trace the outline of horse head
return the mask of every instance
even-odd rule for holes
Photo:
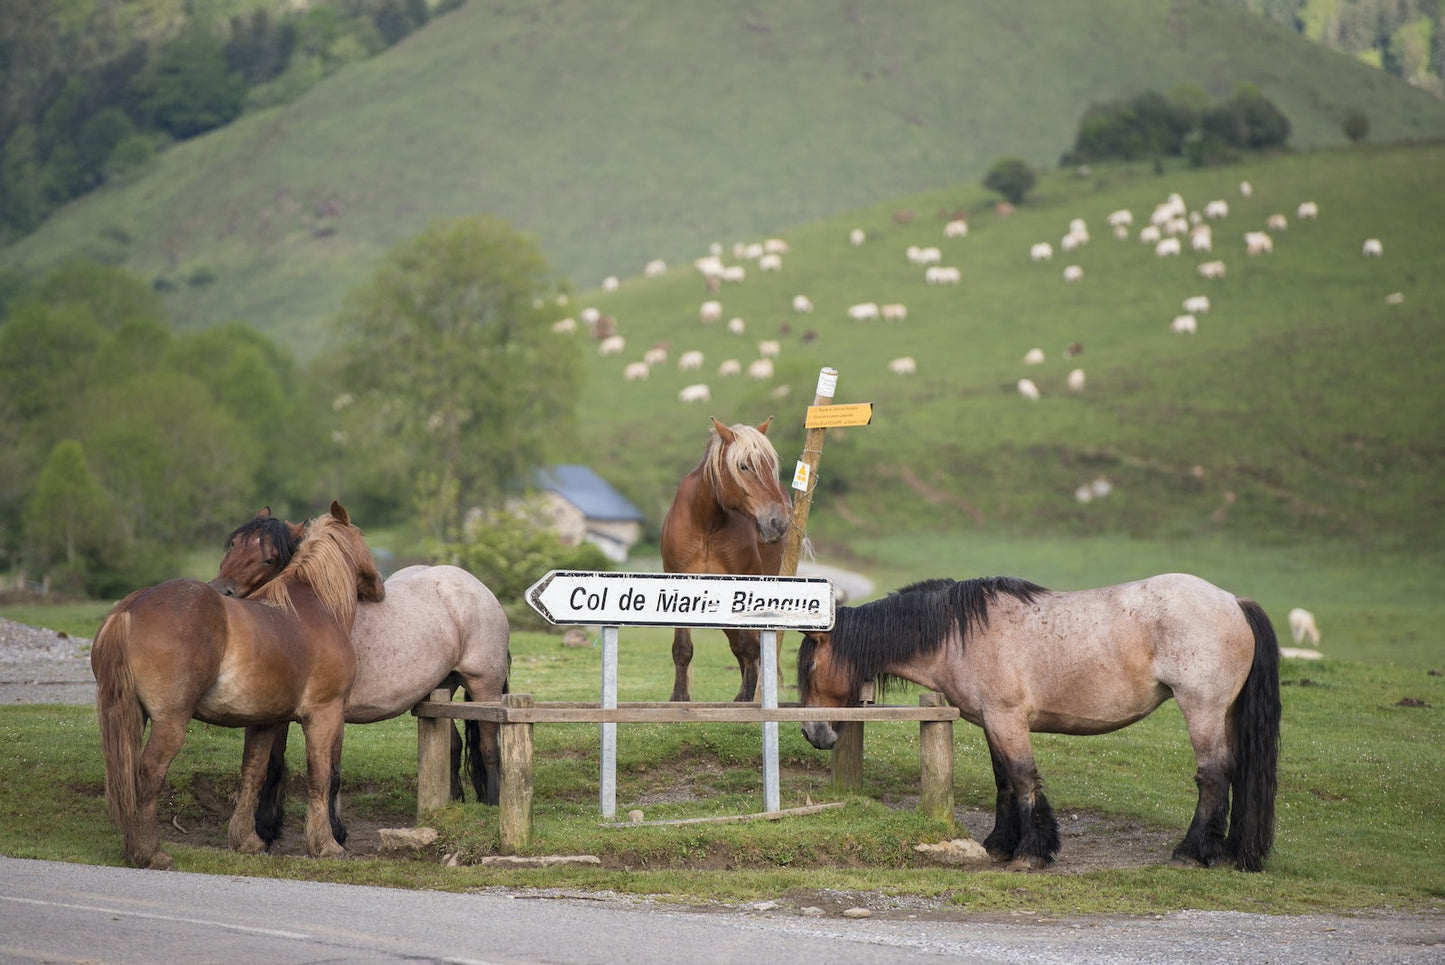
[[[224,555],[217,576],[208,584],[224,596],[245,597],[281,573],[295,554],[305,532],[305,523],[293,524],[271,514],[269,507],[264,507],[253,518],[235,529],[226,539]]]
[[[857,702],[857,686],[853,680],[854,674],[835,659],[832,646],[832,633],[828,631],[810,631],[804,633],[797,657],[799,702],[802,707],[844,707]],[[832,723],[825,721],[806,721],[802,723],[803,736],[816,748],[826,750],[831,749],[839,737]]]
[[[348,511],[337,501],[333,500],[329,515],[319,517],[311,522],[310,526],[315,526],[319,523],[330,528],[330,523],[338,524],[338,532],[345,534],[340,538],[346,545],[346,554],[353,566],[355,573],[355,599],[366,602],[379,602],[385,598],[384,580],[360,528],[351,522]]]
[[[739,424],[728,428],[713,417],[712,423],[719,442],[711,452],[709,472],[719,503],[724,507],[754,520],[761,540],[767,543],[777,543],[786,533],[792,510],[791,501],[778,476],[778,455],[766,435],[772,417],[756,427]]]

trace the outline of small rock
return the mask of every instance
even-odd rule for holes
[[[987,852],[982,845],[971,839],[960,838],[938,843],[921,843],[915,846],[915,851],[941,863],[952,865],[981,862],[986,862],[990,860]]]
[[[842,915],[847,918],[856,919],[870,918],[872,913],[869,909],[860,907],[852,907],[843,911]]]
[[[751,906],[753,911],[765,912],[777,909],[780,905],[775,901],[762,901]]]
[[[821,917],[825,915],[825,911],[821,907],[813,906],[805,906],[800,909],[800,915],[807,917]]]
[[[634,823],[641,823],[645,818],[643,810],[637,809],[633,809],[628,812],[628,820]]]
[[[431,846],[437,840],[438,834],[435,829],[427,827],[407,829],[380,829],[380,852],[415,851]]]
[[[461,864],[459,852],[453,852],[446,855],[442,861],[443,866],[448,867],[459,867]]]

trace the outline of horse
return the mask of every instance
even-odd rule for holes
[[[402,568],[385,581],[385,599],[359,606],[351,635],[357,664],[355,681],[343,707],[346,723],[373,723],[405,713],[437,688],[463,689],[470,700],[498,700],[508,690],[510,625],[494,593],[468,571],[452,565],[417,566]],[[302,526],[272,516],[268,506],[228,535],[218,574],[209,584],[225,596],[248,597],[284,569],[294,553]],[[497,805],[500,787],[500,755],[497,723],[467,721],[465,745],[453,724],[451,797],[462,801],[464,769],[478,801]],[[277,733],[256,811],[258,833],[269,842],[279,835],[284,792],[286,728]]]
[[[991,857],[1017,870],[1045,868],[1060,849],[1057,821],[1042,788],[1030,743],[1030,733],[1105,734],[1139,721],[1172,696],[1181,708],[1196,759],[1197,809],[1171,861],[1178,866],[1231,865],[1247,871],[1260,871],[1272,848],[1281,713],[1278,646],[1273,627],[1261,606],[1191,575],[1175,573],[1098,589],[1057,592],[1015,577],[923,581],[857,607],[839,607],[832,631],[805,633],[797,657],[800,703],[808,708],[856,705],[862,683],[875,678],[910,681],[942,693],[966,721],[984,729],[997,788],[995,826],[983,843]],[[831,723],[807,722],[802,733],[816,748],[830,749],[838,737]]]
[[[699,464],[681,480],[661,527],[660,545],[664,572],[690,574],[778,575],[782,558],[782,541],[791,518],[792,503],[779,478],[777,453],[766,435],[771,418],[755,427],[739,423],[728,428],[713,417],[709,441]],[[758,684],[760,657],[760,631],[728,628],[725,632],[743,677],[735,701],[753,700]],[[690,664],[694,650],[689,628],[675,628],[672,651],[676,675],[671,701],[689,701]]]
[[[359,600],[381,600],[385,586],[361,533],[340,503],[332,502],[330,513],[313,520],[291,563],[253,600],[230,599],[199,580],[174,579],[130,593],[107,615],[93,642],[91,659],[105,767],[106,796],[111,816],[123,835],[125,860],[137,868],[170,869],[175,863],[160,847],[157,825],[158,798],[170,764],[182,746],[191,718],[222,727],[245,727],[241,791],[227,831],[230,846],[243,853],[260,853],[267,846],[256,833],[252,814],[272,737],[292,719],[300,722],[305,733],[308,768],[307,851],[314,857],[344,857],[345,851],[334,830],[343,730],[343,705],[357,666],[349,637]],[[142,749],[147,720],[151,729]]]

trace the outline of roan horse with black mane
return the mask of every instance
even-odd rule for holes
[[[198,580],[174,579],[130,594],[113,608],[95,636],[91,656],[106,775],[106,795],[112,817],[122,834],[126,861],[137,867],[169,869],[174,861],[160,848],[157,824],[158,799],[169,767],[184,742],[190,720],[245,729],[241,791],[227,831],[231,846],[245,853],[258,853],[266,847],[255,831],[253,812],[275,730],[296,719],[305,732],[308,767],[307,851],[314,857],[340,857],[346,853],[332,831],[343,734],[343,703],[353,681],[356,663],[349,634],[359,600],[381,600],[385,591],[372,554],[344,508],[333,501],[330,514],[313,520],[292,562],[252,600],[230,599]]]
[[[771,418],[756,427],[740,424],[727,427],[713,418],[710,440],[699,464],[682,479],[661,528],[660,545],[664,572],[688,574],[778,575],[783,553],[782,541],[791,518],[792,504],[778,476],[778,456],[766,434]],[[735,701],[754,700],[760,671],[760,631],[729,628],[724,630],[741,672],[741,685]],[[675,628],[672,649],[676,680],[670,700],[689,701],[690,665],[694,649],[689,628]]]
[[[351,634],[357,665],[354,684],[345,702],[346,723],[374,723],[404,714],[436,689],[463,689],[471,700],[499,700],[508,689],[510,622],[495,595],[477,578],[458,566],[415,566],[403,568],[387,578],[385,599],[359,607]],[[259,591],[289,563],[305,528],[271,515],[268,507],[234,530],[226,540],[224,556],[211,586],[226,596],[245,597]],[[452,725],[451,797],[462,800],[462,771],[469,777],[478,801],[496,805],[500,788],[500,755],[497,723],[467,720],[465,744]],[[285,785],[285,749],[287,734],[284,727],[277,731],[256,812],[257,833],[269,844],[280,832]],[[334,832],[344,843],[345,829],[338,824]]]
[[[1102,734],[1141,720],[1172,695],[1181,709],[1197,762],[1198,801],[1194,819],[1172,858],[1180,865],[1231,864],[1242,870],[1259,871],[1272,848],[1281,711],[1277,637],[1261,606],[1187,574],[1169,574],[1100,589],[1058,593],[1016,578],[924,581],[859,607],[839,607],[832,631],[805,633],[798,655],[800,704],[809,708],[856,705],[862,683],[876,677],[905,679],[942,693],[966,720],[985,729],[997,788],[996,821],[984,844],[991,857],[1019,869],[1044,867],[1061,847],[1057,824],[1035,765],[1029,733]],[[803,733],[816,748],[831,748],[838,736],[830,723],[804,723]]]

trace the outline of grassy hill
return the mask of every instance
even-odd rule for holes
[[[1257,546],[1348,545],[1350,554],[1398,549],[1436,553],[1445,535],[1438,385],[1445,374],[1445,282],[1438,270],[1438,225],[1445,222],[1445,194],[1436,186],[1445,146],[1320,151],[1212,171],[1121,169],[1049,177],[1033,203],[1005,217],[971,184],[914,196],[790,230],[780,273],[761,272],[750,262],[746,281],[722,287],[723,317],[744,319],[744,336],[698,321],[705,285],[690,265],[658,278],[627,277],[615,293],[590,292],[558,313],[591,305],[616,318],[628,345],[621,355],[592,355],[582,414],[588,459],[660,523],[681,472],[701,455],[711,414],[730,422],[778,417],[771,434],[789,472],[802,447],[804,415],[822,365],[839,369],[838,402],[874,401],[873,425],[829,432],[812,531],[839,550],[898,534],[1019,533],[1208,541],[1222,538]],[[1198,211],[1212,198],[1227,199],[1231,214],[1214,225],[1214,252],[1159,259],[1136,230],[1172,191]],[[937,245],[963,276],[959,286],[932,286],[904,256],[908,245]],[[783,342],[774,380],[717,376],[722,359],[753,360],[762,338]],[[1075,216],[1087,221],[1093,240],[1073,253],[1035,264],[1028,255],[1034,241],[1058,243]],[[1288,230],[1274,232],[1274,254],[1247,258],[1243,237],[1276,212],[1287,215]],[[904,303],[909,315],[902,323],[852,321],[846,307],[861,301]],[[670,361],[644,381],[624,382],[622,368],[658,342],[670,345]],[[1186,296],[1212,299],[1193,337],[1170,332]],[[1135,236],[1115,241],[1104,221],[1118,207],[1134,212]],[[968,237],[945,240],[940,212],[968,211]],[[709,383],[711,403],[692,407],[676,400],[682,384]],[[1074,490],[1101,477],[1114,486],[1108,497],[1081,504]],[[701,372],[678,372],[677,355],[696,348],[706,356]],[[916,376],[894,376],[885,363],[906,354],[918,360]],[[1224,279],[1203,280],[1195,268],[1210,257],[1226,262]],[[1042,398],[1030,403],[1014,387],[1022,376],[1037,382]],[[1298,221],[1295,207],[1306,199],[1319,203],[1318,221]],[[1065,378],[1077,366],[1087,373],[1084,392],[1069,392]],[[791,312],[792,296],[805,293],[816,306],[811,316]],[[1381,238],[1384,258],[1363,257],[1362,242]],[[1046,353],[1043,365],[1025,366],[1022,356],[1035,346]],[[1065,264],[1083,267],[1080,282],[1063,281]],[[847,243],[853,226],[868,233],[860,248]],[[1240,178],[1253,181],[1253,197],[1240,197]],[[903,208],[917,213],[908,225],[892,219]],[[1083,354],[1067,360],[1062,351],[1077,341]]]
[[[183,326],[244,319],[310,356],[323,347],[322,323],[384,252],[440,214],[496,213],[537,238],[557,271],[586,289],[607,274],[630,274],[651,258],[690,259],[712,241],[755,236],[940,185],[977,181],[994,158],[1014,154],[1048,167],[1069,144],[1087,104],[1189,82],[1222,99],[1242,82],[1253,82],[1292,119],[1296,147],[1341,144],[1340,119],[1353,108],[1366,112],[1375,142],[1445,136],[1445,103],[1241,10],[1198,0],[1103,0],[1021,6],[1005,0],[953,5],[911,0],[884,5],[826,2],[722,7],[698,0],[607,5],[563,1],[471,4],[436,21],[382,57],[348,68],[294,102],[173,148],[139,178],[82,200],[0,255],[0,263],[37,268],[84,252],[173,286],[169,307]]]

